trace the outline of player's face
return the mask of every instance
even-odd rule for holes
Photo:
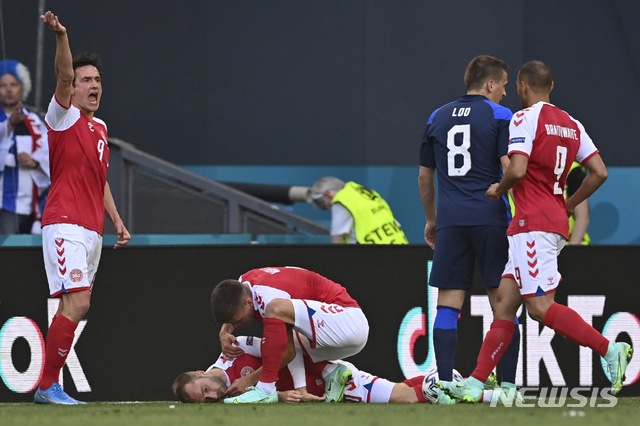
[[[73,89],[73,104],[85,113],[94,113],[99,107],[102,91],[101,79],[98,70],[92,65],[89,65],[77,68],[75,71],[75,85]]]
[[[22,86],[15,76],[9,73],[5,73],[0,79],[0,103],[4,106],[9,107],[17,105],[21,101],[22,95]]]
[[[223,382],[216,377],[206,376],[202,376],[184,386],[184,392],[195,402],[216,402],[220,400],[227,388],[226,384],[222,383]]]
[[[234,328],[251,323],[254,317],[254,312],[253,305],[251,299],[247,299],[242,306],[231,319],[230,322],[234,327]]]
[[[508,82],[508,77],[507,73],[503,71],[503,76],[501,80],[497,82],[494,82],[494,87],[488,97],[491,102],[498,103],[506,96],[506,86]]]

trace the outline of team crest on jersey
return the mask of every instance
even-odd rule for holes
[[[82,271],[78,269],[73,269],[69,274],[70,279],[73,283],[77,283],[83,280],[83,273]]]
[[[254,368],[253,368],[249,366],[246,366],[242,368],[240,373],[242,377],[246,376],[254,372]]]
[[[94,127],[92,122],[90,120],[88,123],[88,126],[91,132],[94,132]]]
[[[280,270],[276,268],[268,267],[266,268],[261,268],[260,270],[264,272],[268,273],[272,275],[280,272]]]

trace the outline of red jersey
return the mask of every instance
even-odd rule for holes
[[[238,379],[252,373],[262,366],[262,359],[256,356],[246,353],[233,360],[225,360],[221,355],[216,362],[209,368],[219,368],[224,371],[228,379],[227,386],[231,385]],[[311,394],[318,396],[324,395],[325,385],[322,376],[323,368],[329,363],[325,361],[315,364],[305,357],[305,374],[307,391]],[[294,390],[294,385],[292,377],[287,367],[280,369],[276,384],[277,390],[280,391]]]
[[[264,315],[264,309],[273,298],[281,298],[315,300],[323,303],[339,305],[343,307],[352,307],[359,308],[357,302],[349,295],[344,287],[314,272],[296,267],[267,267],[248,271],[239,278],[240,282],[250,285],[254,300],[254,307],[256,311],[256,318],[261,321]]]
[[[104,194],[110,153],[107,141],[107,128],[105,123],[98,118],[88,119],[79,109],[72,105],[68,107],[61,105],[54,95],[49,105],[45,120],[48,130],[50,158],[51,186],[42,221],[42,226],[57,223],[75,224],[97,232],[102,235],[104,223]]]
[[[564,195],[566,179],[574,160],[583,163],[599,152],[581,124],[564,111],[549,103],[540,102],[515,114],[510,123],[509,155],[516,153],[529,157],[526,175],[513,189],[513,195],[515,206],[515,214],[506,234],[511,235],[525,232],[540,231],[556,233],[569,239],[569,225]]]

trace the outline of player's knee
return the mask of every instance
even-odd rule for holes
[[[70,319],[75,322],[79,322],[85,316],[88,311],[90,307],[90,296],[89,292],[79,292],[71,295],[65,300],[62,313],[64,315]]]
[[[542,323],[544,319],[544,315],[546,311],[544,311],[537,306],[527,306],[527,312],[529,316],[529,317],[538,322]]]

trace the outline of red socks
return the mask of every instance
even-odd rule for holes
[[[607,352],[609,341],[605,337],[586,322],[577,312],[566,306],[554,302],[549,308],[546,313],[543,321],[544,325],[552,329],[558,334],[582,346],[589,347],[603,357]]]
[[[275,318],[264,318],[264,333],[261,347],[262,357],[262,369],[260,382],[267,383],[276,383],[286,347],[288,341],[288,337],[286,325],[282,320]]]
[[[403,383],[413,388],[416,394],[419,403],[430,403],[425,397],[422,390],[422,384],[424,380],[425,376],[421,375],[422,376],[418,376],[404,380]]]
[[[68,354],[73,343],[74,333],[78,325],[62,315],[58,315],[53,321],[47,334],[45,356],[45,360],[42,379],[40,383],[40,389],[45,390],[49,388],[53,383],[58,381],[61,369],[64,365]]]
[[[410,387],[413,387],[417,385],[422,385],[422,383],[425,377],[424,375],[420,375],[422,376],[418,376],[411,378],[407,379],[402,382]]]
[[[419,404],[420,403],[431,403],[425,397],[422,390],[422,383],[412,386],[417,396]]]
[[[485,383],[488,377],[499,361],[502,356],[509,346],[512,339],[515,327],[514,322],[506,320],[494,320],[489,331],[486,336],[477,359],[477,365],[471,376]]]

